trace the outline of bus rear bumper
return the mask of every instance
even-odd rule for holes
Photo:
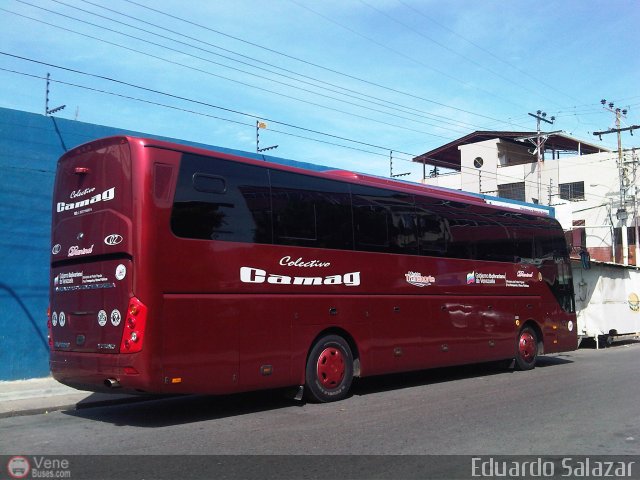
[[[50,355],[50,368],[53,378],[61,383],[80,390],[107,393],[159,393],[160,385],[154,385],[140,355],[133,354],[129,355],[85,353],[56,351],[52,351]]]

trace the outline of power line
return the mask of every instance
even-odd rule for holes
[[[255,124],[246,123],[239,121],[206,113],[132,96],[60,80],[49,79],[49,81],[63,85],[138,102],[214,119],[250,128],[255,128]],[[381,157],[389,158],[387,153],[382,153],[328,141],[270,128],[271,132],[305,140],[360,152]],[[300,127],[292,126],[295,128],[366,146],[379,149],[388,149],[388,147],[379,146],[322,132],[318,132]],[[45,80],[46,77],[13,70],[0,67],[0,71],[12,73],[27,77]],[[215,108],[221,108],[232,113],[239,113],[255,119],[260,117],[211,105],[195,100],[184,98],[185,100],[194,103]],[[532,181],[502,173],[498,175],[496,171],[495,180],[499,176],[504,179],[510,179],[532,185],[537,184]],[[122,83],[127,86],[162,94],[177,99],[184,99],[176,95],[158,92],[148,88],[113,80],[117,83]],[[56,68],[89,76],[95,75],[83,72],[76,71],[53,65],[46,65]],[[577,165],[582,168],[590,164],[601,163],[612,159],[607,158]],[[459,166],[450,164],[460,169],[460,174],[464,170],[476,172],[477,170],[470,167]],[[405,162],[416,163],[409,159],[396,157],[396,159]],[[288,124],[269,119],[268,121],[287,126]],[[602,198],[608,198],[589,193],[589,197]],[[1,51],[0,54],[21,58]],[[405,152],[395,152],[405,155],[416,156]],[[96,76],[102,79],[107,79],[106,77]],[[489,149],[489,147],[478,146],[480,147]]]
[[[153,35],[159,36],[163,38],[195,48],[199,49],[214,55],[221,56],[226,59],[231,61],[235,61],[254,68],[260,69],[267,72],[287,78],[316,87],[325,89],[337,94],[346,96],[350,98],[355,98],[359,100],[369,101],[362,98],[347,94],[318,85],[298,79],[295,79],[289,76],[253,65],[246,62],[241,62],[235,59],[212,52],[209,50],[203,49],[194,45],[184,42],[152,32],[121,22],[117,22],[130,27],[144,31]],[[97,4],[88,0],[80,0],[91,5],[108,10],[109,11],[138,21],[175,34],[212,46],[215,48],[221,49],[229,52],[252,60],[253,61],[269,65],[279,69],[281,68],[248,56],[242,55],[232,51],[198,39],[186,35],[182,32],[178,32],[156,25],[152,23],[143,21],[134,17],[127,15]],[[400,107],[399,111],[412,115],[421,116],[414,113],[406,111],[405,109],[417,111],[429,116],[433,116],[433,114],[414,109],[405,105],[401,105],[381,99],[376,99],[382,102]],[[351,102],[345,102],[342,100],[339,101],[361,108],[366,108],[379,113],[391,115],[411,121],[417,122],[417,120],[411,119],[375,109]],[[116,22],[116,20],[82,9],[67,4],[58,0],[53,0],[58,3],[94,15]],[[215,62],[211,62],[213,63],[250,75],[258,76],[252,73],[240,70]],[[292,85],[279,82],[269,78],[259,76],[257,77],[292,87]],[[349,90],[356,95],[365,96],[369,98],[375,98],[377,97],[372,97],[357,91]],[[392,108],[387,105],[371,101],[373,104],[387,108]],[[293,86],[293,88],[297,88],[310,93],[321,95],[316,92],[312,92],[308,90]],[[337,88],[343,89],[343,87],[321,81],[319,82],[334,86]],[[465,124],[465,122],[445,122],[451,124],[458,125]],[[282,69],[295,75],[300,76],[301,74],[284,69]],[[333,100],[339,100],[334,97],[323,95],[325,98],[329,98]],[[478,128],[484,128],[476,125],[466,124]],[[119,34],[127,35],[122,32],[115,31]],[[193,57],[207,61],[207,60],[195,56]],[[432,126],[436,126],[436,125],[425,123],[427,125]],[[449,128],[448,130],[458,132],[460,132]],[[437,125],[438,128],[444,128],[443,126]],[[447,118],[449,117],[438,116],[441,118]],[[302,76],[311,79],[313,77]],[[501,123],[506,123],[503,121],[498,121]],[[81,21],[83,20],[75,19],[77,21]],[[186,54],[184,51],[180,53]],[[159,46],[164,48],[164,46],[160,45]],[[147,40],[141,39],[143,41]]]
[[[134,84],[102,75],[90,73],[24,57],[0,51],[0,54],[25,61],[85,76],[104,80],[129,87],[183,101],[200,105],[247,117],[256,120],[264,120],[272,123],[307,132],[374,148],[386,151],[391,149],[386,146],[382,146],[345,137],[299,126],[289,123],[262,116],[256,115],[198,100]],[[413,157],[415,154],[394,149],[396,152]],[[82,88],[90,89],[92,88],[82,86]],[[55,82],[62,83],[60,80]]]
[[[502,98],[492,92],[476,86],[458,78],[442,70],[438,69],[404,53],[367,36],[311,8],[307,5],[302,4],[296,0],[289,0],[298,6],[319,16],[329,22],[339,26],[344,29],[399,56],[409,60],[421,66],[431,70],[445,77],[455,81],[468,88],[473,88],[495,98],[507,103],[509,103],[521,109],[526,108],[518,104],[507,99]]]
[[[131,25],[100,14],[76,7],[59,0],[51,0],[56,3],[135,29],[149,34],[235,62],[304,84],[323,89],[349,98],[367,102],[387,109],[394,110],[428,120],[433,120],[433,115],[414,109],[356,92],[356,94],[377,100],[371,100],[318,85],[309,81],[297,79],[287,75],[242,61],[199,47],[195,45]],[[178,52],[184,55],[238,72],[282,85],[350,105],[409,121],[439,128],[443,126],[433,124],[385,111],[380,110],[353,102],[346,101],[294,85],[276,80],[221,63],[217,62],[178,50],[129,34],[67,15],[37,6],[23,0],[15,0],[21,3],[59,15],[72,20],[99,28],[163,48]],[[154,27],[216,48],[220,47],[173,30],[150,23],[93,3],[86,0],[81,1]],[[444,121],[457,127],[462,122]],[[256,62],[265,63],[251,57],[242,56]],[[410,112],[405,109],[417,111],[421,113]],[[380,102],[390,103],[390,106]],[[223,49],[234,54],[231,50]]]
[[[540,93],[529,88],[519,83],[514,81],[498,72],[491,69],[484,64],[466,56],[460,53],[441,42],[425,34],[421,31],[414,28],[406,23],[395,18],[378,8],[368,3],[364,0],[360,0],[360,2],[381,15],[395,22],[403,27],[443,49],[486,71],[507,82],[528,92],[540,95]],[[552,100],[547,99],[553,103],[557,103]]]
[[[139,18],[134,17],[87,0],[81,0],[83,2],[133,20],[209,46],[214,48],[260,64],[282,71],[300,78],[296,78],[221,54],[205,50],[207,52],[234,62],[264,71],[305,84],[324,89],[337,94],[370,102],[376,105],[388,108],[397,107],[398,111],[429,119],[436,119],[455,126],[464,125],[482,130],[484,127],[472,124],[422,110],[409,106],[377,97],[291,70],[261,60],[251,56],[245,55],[195,37],[190,36],[183,32],[172,30]],[[78,9],[107,19],[115,22],[115,20],[82,9]],[[183,43],[194,48],[200,48],[168,37],[164,37],[176,42]],[[71,6],[59,0],[52,0],[70,7]],[[147,32],[157,36],[155,32]],[[137,27],[131,27],[146,31]],[[333,88],[322,86],[326,85]]]
[[[449,138],[444,136],[429,132],[418,130],[365,116],[332,107],[271,90],[227,77],[212,72],[171,60],[107,40],[37,19],[2,8],[0,8],[0,11],[5,11],[24,18],[91,39],[137,53],[178,66],[236,83],[265,92],[300,102],[357,118],[403,130],[444,139]],[[183,54],[181,51],[126,34],[123,35]],[[195,57],[207,62],[216,63],[207,59]],[[443,127],[439,127],[447,130],[451,130]]]
[[[576,99],[570,95],[557,89],[556,87],[538,78],[523,70],[516,65],[495,54],[489,50],[453,30],[425,14],[420,10],[408,4],[402,0],[396,0],[401,4],[407,8],[410,9],[419,15],[451,33],[466,42],[506,65],[516,70],[527,77],[532,79],[548,88],[553,90],[565,97]]]
[[[175,19],[175,17],[155,9],[149,9],[151,10],[171,17]],[[128,2],[139,6],[143,8],[149,8],[134,2],[132,2],[128,0],[123,0]],[[251,42],[246,42],[245,40],[245,42],[253,45],[257,47],[264,48],[260,45],[254,44]],[[229,36],[229,37],[239,41],[244,41],[243,39],[239,39],[238,37],[233,37]],[[494,119],[496,122],[505,123],[503,120]],[[99,6],[97,4],[90,2],[85,2],[90,4],[92,5],[97,6]],[[223,33],[218,31],[212,30],[222,35],[227,35]],[[252,88],[259,88],[252,85],[248,85]],[[181,33],[179,32],[175,32],[171,30],[167,31],[173,32],[177,34]],[[428,134],[430,133],[424,132],[417,132],[420,133]],[[226,80],[231,81],[236,81],[231,79],[226,79]],[[198,25],[203,28],[208,28],[201,25]],[[68,6],[68,4],[65,4],[61,2],[57,2],[63,4]],[[265,48],[265,50],[271,50],[273,49],[269,49]],[[277,74],[279,73],[273,72],[269,72],[272,73]],[[255,61],[259,61],[260,60],[252,59]],[[199,24],[196,24],[192,22],[195,26]],[[174,41],[178,40],[172,39],[170,40]],[[445,107],[449,108],[449,106],[445,105]],[[110,19],[111,21],[115,21],[116,20]],[[163,28],[161,27],[155,26],[158,28]],[[146,54],[143,52],[138,52],[144,54]],[[470,113],[476,115],[472,112],[468,112]],[[188,20],[184,20],[182,21],[187,21],[188,23]],[[74,33],[78,34],[80,33],[76,32]],[[275,92],[273,93],[277,94],[279,93]],[[324,108],[324,105],[320,107]],[[347,115],[350,112],[346,112]],[[88,37],[91,38],[96,38],[94,37]],[[441,117],[444,118],[449,118],[447,117]],[[255,67],[253,68],[259,68],[257,67],[253,66]],[[338,73],[342,73],[337,71],[336,71]],[[451,131],[455,131],[450,129],[449,129]],[[278,53],[282,53],[280,52],[275,52]],[[194,37],[190,37],[188,38],[192,38]],[[296,57],[292,57],[290,58],[294,58]],[[337,88],[341,88],[343,87],[339,87]],[[446,137],[442,137],[440,138],[444,138]],[[123,48],[125,47],[120,46]],[[85,1],[87,0],[82,0]],[[100,7],[103,8],[105,7]],[[82,10],[85,11],[87,10]],[[9,12],[12,13],[14,12]],[[103,17],[106,18],[108,17]],[[211,30],[213,29],[208,29]],[[102,39],[97,39],[100,40]],[[193,47],[196,48],[198,47]],[[224,57],[227,58],[229,57]],[[250,58],[252,57],[247,57]],[[186,67],[189,68],[191,67]],[[312,77],[307,77],[310,78]],[[241,83],[243,82],[238,82]],[[405,107],[408,108],[410,107]]]
[[[254,125],[230,119],[192,110],[140,98],[96,88],[64,81],[60,80],[50,79],[50,82],[99,93],[126,99],[183,112],[197,115],[243,126],[251,127]],[[318,139],[278,130],[270,129],[270,131],[281,134],[305,140],[307,140],[357,151],[386,158],[386,154],[363,149]],[[26,73],[0,67],[1,71],[12,73],[28,77],[40,79],[47,78],[39,75]],[[357,141],[346,139],[348,141],[358,143]],[[398,159],[405,161],[411,161],[406,159]],[[379,149],[384,147],[375,147]]]
[[[388,151],[393,150],[398,153],[414,157],[418,154],[405,152],[393,147],[381,146],[328,133],[302,127],[289,123],[280,121],[263,116],[250,114],[233,109],[170,93],[161,91],[127,82],[103,75],[90,73],[50,63],[24,57],[6,52],[0,51],[0,54],[24,61],[62,70],[72,73],[113,82],[118,84],[156,94],[205,106],[256,119],[262,119],[277,124],[297,129],[342,140]],[[91,87],[80,86],[75,84],[70,85],[91,90]],[[112,94],[111,92],[101,91],[99,92]],[[58,80],[54,81],[58,83],[65,83]],[[453,163],[451,167],[457,167]],[[24,73],[11,71],[20,74]],[[37,78],[42,77],[33,76]]]
[[[464,113],[489,120],[504,123],[503,121],[486,115],[466,110],[461,108],[446,104],[408,92],[384,85],[359,77],[352,75],[306,60],[279,51],[223,32],[187,19],[175,14],[170,14],[158,9],[147,6],[133,0],[121,0],[127,3],[135,5],[139,7],[182,22],[254,47],[304,64],[316,68],[350,79],[414,99],[419,100],[459,112]],[[515,126],[522,127],[520,124]]]

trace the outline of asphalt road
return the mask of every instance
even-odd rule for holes
[[[564,354],[541,357],[536,368],[527,372],[510,371],[494,364],[450,368],[360,380],[354,386],[352,396],[344,401],[327,404],[305,404],[283,399],[279,392],[264,392],[223,397],[176,397],[123,405],[0,419],[0,454],[92,455],[290,455],[294,454],[353,455],[640,455],[640,343],[626,343],[603,350],[584,349]]]

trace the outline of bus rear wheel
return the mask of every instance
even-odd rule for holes
[[[312,348],[307,359],[306,372],[305,396],[309,401],[320,403],[341,400],[347,396],[353,379],[353,355],[348,343],[339,335],[326,335],[318,340]]]
[[[515,362],[518,370],[529,370],[534,369],[538,354],[538,337],[534,329],[530,327],[524,327],[520,332],[517,340]]]

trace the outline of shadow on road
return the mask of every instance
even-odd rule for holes
[[[104,422],[120,426],[130,425],[140,427],[153,428],[170,426],[237,416],[283,408],[301,404],[286,398],[281,390],[275,390],[220,396],[192,395],[164,397],[146,397],[148,400],[132,403],[65,411],[63,413],[71,416]]]
[[[365,378],[358,381],[352,390],[354,395],[363,395],[404,388],[414,387],[472,378],[509,374],[513,372],[512,361],[504,361],[448,367]],[[550,357],[542,356],[537,359],[536,367],[546,367],[574,363],[567,357],[556,356]]]
[[[133,402],[75,410],[65,411],[67,415],[123,426],[127,425],[148,428],[154,428],[220,419],[279,409],[305,406],[305,402],[297,402],[285,397],[284,390],[263,391],[221,396],[194,395],[165,397],[144,397]],[[507,375],[513,372],[508,362],[497,362],[450,367],[356,379],[352,387],[352,395],[357,396],[369,395],[387,391],[428,385],[459,380],[496,375]],[[560,356],[544,357],[538,358],[537,367],[544,368],[568,364],[574,362]]]
[[[640,344],[640,340],[636,337],[630,339],[626,336],[619,338],[603,335],[598,338],[586,338],[581,341],[579,347],[581,349],[590,349],[594,350],[599,348],[600,349],[612,348],[628,346]]]

